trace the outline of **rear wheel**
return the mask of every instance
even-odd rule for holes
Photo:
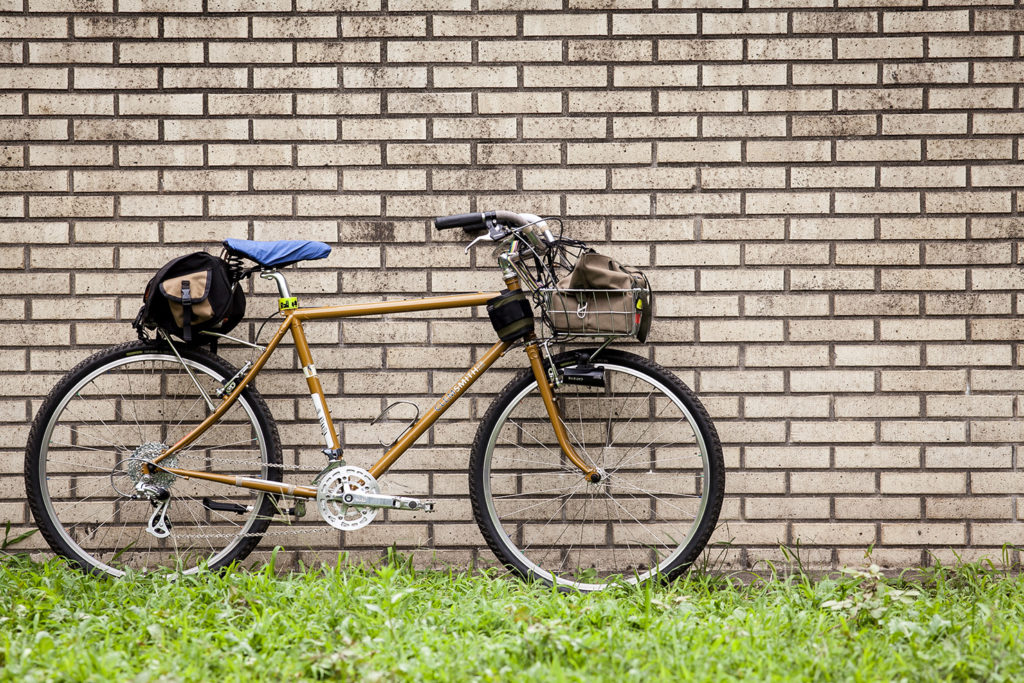
[[[710,418],[694,394],[676,376],[655,363],[632,354],[606,349],[593,360],[601,386],[560,385],[555,393],[565,427],[578,454],[604,474],[600,482],[591,484],[563,454],[549,421],[532,371],[525,371],[506,386],[486,412],[475,439],[470,464],[470,488],[475,517],[488,544],[502,562],[520,576],[587,591],[602,589],[615,582],[640,582],[654,577],[671,578],[685,570],[706,546],[717,520],[724,495],[724,466],[719,439]],[[574,366],[594,351],[564,353],[553,358],[557,367]]]
[[[169,494],[164,518],[165,537],[148,529],[159,506],[157,500],[138,495],[136,486],[143,477],[142,462],[150,461],[198,425],[212,412],[196,385],[197,381],[216,406],[220,402],[212,393],[237,371],[220,358],[198,350],[180,349],[187,369],[167,345],[134,341],[99,352],[79,364],[58,383],[41,406],[30,432],[25,464],[27,495],[35,521],[53,550],[90,572],[120,575],[127,570],[150,570],[167,566],[191,573],[203,566],[215,569],[246,557],[258,543],[276,509],[272,494],[196,479],[184,479],[159,471],[147,481]],[[281,453],[277,429],[263,400],[253,387],[247,387],[228,411],[193,444],[162,462],[169,466],[226,475],[281,480]]]

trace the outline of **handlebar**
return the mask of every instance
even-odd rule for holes
[[[444,230],[462,227],[466,232],[470,232],[489,229],[492,222],[517,227],[525,226],[540,220],[537,216],[525,216],[509,211],[490,211],[473,213],[452,215],[434,218],[435,225],[438,230]]]

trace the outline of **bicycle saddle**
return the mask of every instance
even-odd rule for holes
[[[331,251],[331,247],[323,242],[300,240],[258,241],[229,238],[223,241],[224,247],[231,253],[246,257],[265,267],[281,267],[305,260],[315,260],[327,257]]]

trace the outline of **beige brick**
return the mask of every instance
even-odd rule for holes
[[[926,140],[927,157],[931,160],[984,159],[1012,159],[1012,152],[1009,140],[951,140]]]
[[[820,90],[787,89],[782,91],[768,90],[752,90],[748,91],[749,110],[757,112],[769,112],[790,110],[799,111],[830,110],[832,106],[832,95],[830,91]]]
[[[209,212],[211,216],[241,216],[254,215],[258,216],[277,215],[290,215],[292,211],[292,197],[288,195],[259,195],[254,197],[236,196],[212,196],[208,198]]]
[[[15,16],[9,15],[0,18],[0,37],[7,39],[26,38],[67,38],[68,19],[63,17]]]
[[[187,68],[164,68],[162,82],[163,88],[214,89],[225,89],[244,88],[247,83],[248,76],[246,68],[210,68],[191,67]]]
[[[638,14],[612,14],[612,35],[684,35],[696,33],[696,15],[691,13],[668,13],[649,12]]]
[[[114,43],[92,42],[45,42],[45,43],[29,43],[29,63],[111,63],[113,59]]]
[[[930,498],[926,500],[926,511],[928,519],[948,519],[957,520],[970,519],[974,520],[983,519],[1012,519],[1012,512],[1010,501],[1006,499],[979,498],[971,496],[954,498]],[[980,526],[990,527],[990,525],[972,524],[972,537],[975,542],[981,542],[977,532]]]
[[[821,193],[773,192],[769,193],[748,193],[746,199],[746,212],[753,214],[783,214],[806,213],[822,213],[827,212],[829,203],[829,195]]]
[[[816,523],[802,522],[793,524],[792,535],[795,542],[800,542],[802,547],[809,545],[852,545],[862,548],[873,545],[876,541],[875,525],[871,523],[840,523],[836,522],[826,523]]]
[[[762,342],[783,341],[783,330],[781,321],[764,320],[766,321],[744,320],[727,321],[703,320],[699,322],[700,340],[706,342],[738,342],[743,341]]]
[[[783,390],[783,373],[779,371],[760,371],[744,370],[740,371],[724,370],[705,370],[701,372],[700,387],[701,391],[710,393],[735,392],[738,387],[743,387],[745,391],[758,392],[773,392],[778,393]]]
[[[498,139],[516,137],[516,120],[512,118],[497,117],[455,118],[436,118],[432,120],[434,139],[440,139],[447,138],[451,139],[482,138]],[[416,135],[409,134],[406,138],[421,137],[416,130]],[[405,125],[403,129],[408,130],[409,126]]]
[[[470,145],[454,144],[388,144],[387,149],[387,155],[389,163],[402,164],[468,164],[470,159]],[[494,163],[484,161],[481,163]]]
[[[908,140],[862,140],[850,141],[838,140],[836,144],[836,161],[919,161],[922,157],[922,147],[920,141]]]
[[[692,91],[661,91],[657,93],[658,109],[663,112],[740,112],[744,110],[741,91],[718,91],[714,90]]]
[[[879,418],[890,419],[896,417],[917,417],[920,413],[920,399],[915,396],[884,396],[870,395],[868,396],[836,396],[835,401],[835,414],[837,418]]]
[[[745,501],[744,510],[748,519],[805,519],[826,518],[830,517],[827,499],[809,497],[805,498],[789,498],[750,498]]]
[[[684,61],[711,61],[738,60],[742,59],[743,47],[742,39],[691,39],[680,40],[666,39],[657,41],[659,58],[663,60]]]
[[[114,115],[114,97],[110,95],[100,95],[64,93],[60,94],[28,94],[28,114],[33,115]]]
[[[342,121],[342,138],[346,140],[404,139],[424,139],[426,135],[426,121],[422,119],[395,119],[354,119]]]
[[[259,115],[292,114],[292,99],[288,94],[208,94],[209,113],[213,115]],[[297,113],[321,113],[315,112],[301,111]],[[301,94],[299,99],[300,105],[303,101]]]
[[[568,55],[570,61],[611,62],[617,61],[646,62],[651,60],[653,52],[653,41],[635,40],[568,40]],[[664,49],[659,45],[659,51]],[[531,53],[531,62],[534,59]]]
[[[68,87],[68,69],[60,68],[36,67],[2,67],[0,71],[0,89],[55,89],[62,90]]]
[[[120,145],[118,149],[118,157],[121,165],[130,167],[145,166],[199,166],[203,164],[203,151],[201,146],[197,145]]]
[[[367,16],[341,16],[342,36],[347,38],[366,37],[401,37],[422,36],[426,35],[426,21],[424,16],[405,15],[379,17]],[[443,35],[443,33],[435,33],[435,35]]]
[[[375,93],[356,94],[352,93],[301,93],[296,96],[296,113],[302,115],[335,115],[358,114],[379,114],[381,110],[381,96]],[[264,113],[287,113],[291,105],[291,99],[286,97],[280,101],[282,109],[287,109],[283,112],[277,111],[268,111]],[[275,95],[266,97],[280,97]]]
[[[882,22],[884,31],[888,33],[916,33],[966,31],[969,29],[969,12],[965,10],[956,10],[952,11],[884,12]]]
[[[442,15],[433,16],[433,33],[434,37],[459,36],[478,36],[492,38],[499,36],[516,36],[516,16],[511,14],[499,15],[482,15],[470,16]]]
[[[75,192],[156,192],[159,188],[158,175],[156,171],[130,171],[126,170],[112,171],[92,171],[76,170],[73,175]]]
[[[298,166],[335,166],[379,164],[381,156],[380,146],[375,144],[356,144],[308,145],[297,145]],[[277,145],[273,156],[267,157],[266,165],[286,165],[290,164],[291,148],[287,145]]]
[[[299,63],[357,63],[361,62],[376,63],[381,61],[381,47],[379,42],[329,42],[303,41],[295,45],[295,61]],[[262,41],[255,46],[266,44]],[[283,44],[290,48],[290,43]],[[211,59],[213,54],[211,45]]]
[[[964,543],[966,536],[963,524],[941,524],[933,523],[911,524],[889,524],[883,523],[881,531],[881,543],[888,545],[951,545]]]
[[[588,138],[604,134],[606,127],[605,119],[600,117],[581,117],[569,119],[561,117],[526,117],[523,121],[523,136],[528,139],[547,138],[559,139]]]
[[[987,109],[992,108],[1007,109],[1012,107],[1013,95],[1012,89],[1007,87],[999,88],[995,87],[989,88],[978,87],[980,88],[961,88],[953,89],[933,88],[929,90],[929,109],[954,109],[963,107],[964,101],[969,101],[974,109]]]
[[[93,166],[108,165],[112,163],[113,149],[110,145],[35,145],[30,148],[30,163],[34,166]]]
[[[843,469],[902,468],[919,467],[921,462],[920,453],[920,447],[913,446],[870,445],[872,446],[836,446],[835,451],[835,467]]]
[[[318,67],[254,67],[253,72],[253,87],[260,89],[286,88],[291,89],[307,89],[336,88],[338,84],[338,72],[336,68]]]
[[[199,94],[164,94],[153,93],[149,94],[118,94],[118,101],[119,112],[124,115],[201,115],[203,111],[203,96]]]
[[[656,196],[658,212],[664,215],[678,215],[691,216],[697,214],[735,214],[740,212],[740,195],[736,193],[689,193],[685,194],[660,194]]]
[[[960,444],[955,446],[928,446],[925,450],[925,459],[926,467],[940,469],[956,469],[965,470],[1010,468],[1012,459],[1012,448],[1008,446],[965,446]],[[950,400],[958,397],[929,397],[929,406],[932,398]],[[985,400],[999,397],[968,397],[974,399],[981,399]]]
[[[874,85],[878,83],[878,71],[874,64],[863,64],[859,63],[826,65],[820,64],[798,64],[792,65],[792,84],[797,85]],[[895,80],[891,82],[903,82]]]
[[[113,215],[113,197],[107,196],[30,196],[29,201],[29,217],[108,217]]]
[[[604,14],[577,13],[560,15],[556,14],[532,15],[528,14],[523,17],[523,36],[574,35],[606,35],[608,31],[608,16]]]
[[[294,16],[258,17],[251,18],[253,38],[336,38],[338,33],[337,20],[332,16]]]
[[[863,187],[870,187],[875,185],[875,169],[868,167],[851,166],[826,168],[816,167],[798,167],[790,170],[790,182],[793,188],[810,189],[818,188]]]
[[[347,195],[337,196],[299,195],[297,199],[297,215],[302,216],[373,216],[380,215],[380,197],[375,195]]]
[[[744,416],[750,418],[824,418],[829,416],[829,399],[825,396],[746,396],[744,400]],[[802,465],[794,465],[805,467],[813,466],[828,467],[828,449],[802,449],[788,446],[785,450],[787,455],[794,455],[794,450]],[[753,448],[747,447],[746,467],[756,466],[751,459]],[[774,457],[767,462],[778,462]],[[817,462],[817,465],[810,465],[809,462]],[[769,449],[757,449],[761,451]]]
[[[747,46],[748,59],[753,60],[787,61],[796,60],[828,60],[833,57],[832,40],[825,38],[773,38],[771,39],[747,39]],[[762,33],[768,31],[756,31]]]
[[[220,119],[208,120],[185,119],[181,120],[164,120],[164,138],[171,141],[194,140],[246,140],[249,136],[249,125],[247,120],[241,119]]]
[[[746,64],[742,65],[701,65],[701,81],[704,86],[738,86],[751,85],[755,86],[786,85],[786,65],[756,64]]]
[[[827,321],[813,320],[793,320],[788,323],[789,339],[796,342],[807,342],[840,341],[844,342],[873,340],[875,336],[873,326],[870,321],[858,320],[831,320]]]
[[[836,519],[865,519],[874,520],[879,518],[892,519],[919,519],[921,514],[921,503],[919,498],[913,497],[875,496],[871,497],[836,497]]]
[[[94,17],[74,17],[74,34],[76,38],[143,38],[154,39],[159,36],[159,26],[157,17],[133,17],[98,16]],[[66,37],[66,20],[57,19],[61,26],[58,32],[51,37]],[[172,37],[169,32],[166,37]],[[45,37],[43,34],[35,37]]]
[[[536,93],[529,98],[523,98],[519,92],[499,93],[481,93],[477,96],[479,113],[484,114],[528,113],[532,114],[559,113],[563,110],[561,94],[556,92],[546,93]],[[470,93],[456,93],[466,96],[466,101],[463,105],[464,111],[468,112],[472,110],[471,97]],[[451,113],[459,111],[459,108],[449,108],[442,110]],[[395,111],[394,107],[389,107],[389,111]]]
[[[747,366],[753,367],[774,366],[791,366],[795,367],[828,364],[828,346],[791,345],[781,346],[759,345],[746,348]]]
[[[740,34],[756,34],[787,33],[787,14],[780,12],[715,13],[703,13],[702,20],[702,26],[704,35],[725,34],[733,35]]]
[[[69,187],[68,171],[41,171],[19,170],[17,171],[0,171],[0,191],[7,192],[67,192]]]
[[[926,345],[928,364],[934,366],[960,366],[1011,365],[1012,351],[1011,346],[1003,345],[991,345],[974,343],[969,345]]]
[[[837,40],[838,52],[839,59],[883,59],[920,58],[924,57],[924,41],[922,37],[914,36],[912,37],[854,38],[841,38]]]
[[[519,62],[523,61],[538,62],[562,62],[562,42],[558,40],[501,40],[499,41],[479,41],[478,46],[478,57],[480,62]]]
[[[238,191],[245,192],[248,188],[248,173],[243,170],[207,170],[170,170],[164,171],[162,177],[163,189],[173,192],[184,192],[193,191],[197,188],[211,188],[221,191]]]
[[[752,140],[746,144],[747,150],[747,160],[751,162],[812,162],[829,161],[831,157],[830,144],[826,141],[787,141],[783,144],[776,141],[769,142]]]
[[[614,168],[612,172],[612,189],[670,189],[689,188],[694,186],[695,180],[693,171],[689,169],[666,168],[642,169]]]
[[[873,110],[914,109],[921,108],[923,104],[923,96],[924,92],[922,88],[902,88],[888,87],[877,89],[873,88],[841,89],[837,91],[839,110]]]
[[[292,156],[292,149],[290,145],[252,144],[219,144],[208,146],[208,157],[210,166],[229,166],[268,165],[290,165]]]

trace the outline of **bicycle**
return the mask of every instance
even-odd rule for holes
[[[469,471],[472,512],[485,540],[500,562],[520,577],[587,591],[617,583],[678,576],[699,556],[714,529],[724,496],[724,465],[716,428],[696,396],[678,377],[648,359],[608,347],[613,340],[637,336],[641,315],[632,315],[644,291],[614,292],[626,305],[615,325],[580,328],[551,319],[566,282],[558,282],[588,251],[584,243],[553,235],[546,221],[534,215],[499,211],[436,218],[437,229],[462,228],[476,238],[465,248],[492,241],[506,290],[303,309],[290,293],[282,267],[330,253],[328,245],[308,241],[303,257],[289,262],[280,242],[225,241],[225,253],[236,282],[255,274],[277,285],[281,323],[266,346],[213,332],[202,333],[251,347],[256,358],[235,369],[220,357],[163,333],[96,352],[65,375],[44,400],[30,430],[25,467],[27,495],[35,520],[52,549],[88,573],[115,575],[166,567],[185,572],[222,568],[247,557],[274,520],[298,520],[311,500],[328,526],[352,532],[367,526],[381,510],[430,512],[441,502],[383,493],[378,483],[392,465],[499,358],[513,348],[523,348],[530,364],[502,389],[483,416],[471,448]],[[346,463],[303,328],[305,321],[478,306],[521,296],[528,302],[514,325],[530,327],[510,342],[498,339],[424,415],[417,417],[368,470]],[[291,333],[323,437],[327,463],[310,484],[285,481],[278,427],[253,382],[287,334]],[[552,354],[553,343],[605,338],[600,345]],[[540,311],[543,335],[535,332],[533,308]]]

